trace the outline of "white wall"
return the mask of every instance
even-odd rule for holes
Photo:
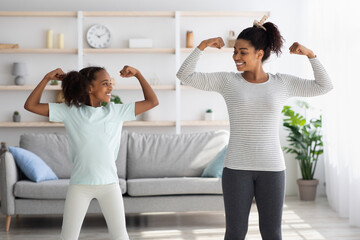
[[[310,63],[303,57],[289,55],[287,50],[294,41],[298,41],[311,48],[311,43],[307,41],[307,30],[306,5],[304,1],[286,0],[263,0],[255,1],[233,0],[224,1],[206,0],[141,0],[104,0],[100,1],[86,0],[65,0],[59,1],[37,0],[0,0],[0,11],[17,11],[21,10],[28,11],[72,11],[76,10],[111,11],[154,11],[158,10],[201,11],[271,11],[269,20],[277,24],[286,41],[282,55],[279,59],[273,58],[265,66],[266,70],[273,73],[278,72],[288,73],[304,77],[312,77]],[[76,57],[67,56],[33,56],[29,60],[29,56],[18,55],[5,58],[0,55],[0,84],[8,84],[13,78],[10,74],[11,63],[22,58],[35,66],[30,71],[34,77],[30,81],[37,82],[47,71],[61,63],[66,70],[75,69]],[[182,95],[183,101],[182,105],[183,119],[201,118],[200,112],[210,105],[217,110],[216,119],[227,119],[227,113],[224,102],[221,97],[203,92],[199,93],[188,91]],[[20,134],[24,132],[64,132],[62,128],[14,129],[8,129],[0,128],[0,141],[6,141],[10,145],[17,145]],[[0,106],[1,108],[0,121],[10,121],[12,111],[23,103],[28,95],[18,92],[13,92],[7,101],[1,100]],[[286,155],[287,175],[286,195],[297,195],[296,177],[298,179],[297,163],[292,156]],[[220,60],[210,56],[204,56],[201,64],[212,64],[214,68],[227,71],[231,63],[231,53],[228,59]],[[208,22],[201,23],[201,29],[196,30],[204,32],[204,38],[217,33],[210,32],[216,19],[208,19]],[[128,128],[132,131],[161,132],[174,133],[174,128]],[[145,68],[146,75],[150,75],[154,72],[161,72],[161,65],[157,64],[155,69]],[[37,120],[41,118],[21,110],[23,118]],[[124,100],[130,100],[138,96],[131,93],[121,93]],[[32,34],[25,26],[21,36],[15,36],[23,39]],[[35,63],[44,57],[50,58],[42,68]],[[202,131],[210,129],[188,128],[183,128],[183,132]],[[324,178],[322,165],[319,163],[318,171],[319,177],[322,182]],[[280,125],[281,142],[285,144],[285,132]],[[169,103],[167,93],[160,93],[159,98]],[[134,63],[145,60],[133,58],[129,58],[129,62]],[[324,188],[320,185],[318,195],[324,195]],[[202,39],[199,35],[195,37],[195,44],[199,43]],[[6,37],[3,33],[0,37],[0,42],[5,41]],[[124,32],[130,31],[132,27],[130,24]],[[192,105],[191,111],[186,109],[187,105]],[[226,37],[226,33],[222,32],[217,34]],[[175,113],[171,113],[169,118],[174,118]],[[51,22],[41,24],[47,24],[50,29]],[[164,75],[168,76],[169,72],[164,71]],[[242,29],[236,29],[238,34]],[[160,116],[164,121],[166,116]],[[193,106],[196,101],[198,106]],[[195,97],[201,94],[201,98]],[[108,62],[104,61],[105,67]],[[190,22],[188,26],[192,27]],[[122,62],[118,65],[126,63]]]

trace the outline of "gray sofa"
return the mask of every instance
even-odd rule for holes
[[[123,131],[120,148],[116,164],[118,169],[119,183],[123,193],[126,213],[163,212],[210,211],[223,210],[221,179],[217,178],[207,178],[201,177],[202,171],[217,154],[227,143],[229,135],[227,131],[213,131],[209,132],[174,135],[158,134],[142,134]],[[20,147],[31,151],[41,157],[58,176],[59,180],[47,181],[36,183],[26,179],[18,168],[11,153],[6,151],[1,157],[0,171],[1,197],[1,209],[6,218],[6,231],[9,230],[11,216],[15,215],[36,214],[62,214],[71,171],[71,161],[66,136],[54,134],[25,134],[20,137]],[[92,201],[87,213],[101,213],[100,208],[97,201]]]

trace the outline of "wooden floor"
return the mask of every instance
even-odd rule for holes
[[[223,239],[225,222],[223,213],[199,213],[167,214],[131,215],[127,217],[128,231],[131,240],[137,240],[141,239],[148,240],[164,240],[168,239],[181,240],[189,239],[202,240]],[[301,202],[295,197],[288,197],[284,206],[283,221],[283,240],[360,240],[360,228],[349,227],[347,219],[339,218],[336,213],[329,208],[327,201],[323,198],[318,199],[314,202]],[[0,240],[43,240],[41,239],[53,240],[57,239],[60,232],[62,218],[59,216],[22,216],[13,219],[9,233],[4,232],[5,216],[0,216],[0,224],[1,228],[0,235]],[[95,216],[86,216],[81,234],[80,239],[93,240],[102,240],[109,239],[109,237],[104,219],[100,215]],[[248,240],[261,240],[258,228],[258,219],[255,205],[253,205],[249,222]]]

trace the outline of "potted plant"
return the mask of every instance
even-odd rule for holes
[[[316,195],[316,189],[319,182],[314,176],[319,156],[323,153],[323,144],[321,131],[322,123],[322,118],[321,114],[318,118],[314,118],[309,121],[302,115],[293,111],[290,106],[284,106],[282,112],[285,117],[283,120],[283,125],[289,133],[287,137],[290,146],[283,148],[286,153],[291,153],[295,154],[300,167],[302,178],[297,180],[301,200],[310,201],[314,200]],[[305,110],[305,117],[306,115],[306,110],[310,107],[307,103],[302,101],[298,101],[298,106]]]
[[[122,102],[119,96],[115,95],[112,94],[110,100],[110,101],[115,103],[116,104],[122,104]],[[105,102],[101,104],[104,105],[102,106],[106,106],[108,104]]]
[[[206,121],[210,121],[214,120],[214,115],[212,109],[207,109],[205,112],[205,119]]]
[[[21,117],[18,111],[14,111],[13,116],[13,122],[20,122],[21,118]]]
[[[58,80],[51,80],[50,85],[58,85]]]

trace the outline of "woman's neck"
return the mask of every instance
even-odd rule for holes
[[[254,71],[246,71],[242,73],[243,78],[247,81],[253,83],[262,83],[267,81],[268,79],[268,74],[263,70],[262,65],[261,67],[257,69]]]

